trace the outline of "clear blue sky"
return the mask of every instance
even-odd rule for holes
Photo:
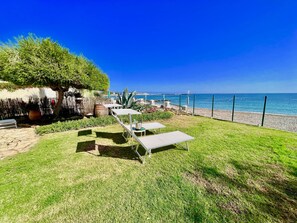
[[[106,0],[96,1],[53,1],[31,0],[21,1],[5,0],[1,2],[0,25],[0,41],[6,41],[16,36],[33,33],[41,37],[50,37],[75,53],[84,55],[93,61],[107,73],[111,81],[111,90],[121,90],[127,86],[130,90],[158,92],[184,92],[188,90],[199,93],[282,92],[297,92],[297,0],[223,1],[190,1],[184,0],[152,1]]]

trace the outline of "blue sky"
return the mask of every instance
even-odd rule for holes
[[[121,90],[127,86],[130,90],[156,92],[184,92],[188,91],[201,93],[297,92],[297,1],[293,0],[279,1],[273,0],[251,1],[186,1],[160,1],[114,1],[110,0],[94,1],[51,1],[33,0],[21,1],[5,1],[1,1],[0,27],[0,40],[5,42],[15,36],[33,33],[41,37],[50,37],[75,53],[84,55],[96,63],[110,77],[111,85],[111,90]]]

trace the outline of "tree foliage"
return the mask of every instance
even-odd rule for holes
[[[10,92],[16,91],[17,90],[21,88],[21,87],[10,82],[0,82],[0,91],[2,90],[6,90]]]
[[[59,93],[57,108],[55,112],[57,114],[59,111],[63,96],[63,92],[67,91],[71,87],[79,89],[83,89],[102,90],[106,91],[109,87],[109,80],[107,76],[89,60],[82,56],[78,56],[69,52],[70,51],[49,38],[38,38],[34,35],[30,35],[27,37],[21,37],[17,38],[15,43],[9,42],[0,46],[0,79],[14,83],[14,84],[26,87],[49,87],[53,90]]]

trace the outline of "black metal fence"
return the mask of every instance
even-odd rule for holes
[[[197,102],[196,101],[196,95],[185,94],[181,94],[180,96],[179,94],[179,104],[178,106],[180,111],[183,110],[182,102],[182,98],[183,96],[187,97],[187,103],[189,106],[189,98],[192,97],[192,103],[191,108],[192,106],[191,112],[189,109],[185,110],[189,113],[192,113],[192,116],[200,112],[198,111],[196,111]],[[230,114],[230,118],[232,122],[234,121],[235,109],[236,101],[236,97],[237,96],[233,95],[232,100],[232,105]],[[265,118],[266,110],[267,96],[264,96],[263,101],[263,106],[261,122],[261,126],[264,126],[264,122]],[[211,100],[211,102],[210,117],[215,118],[216,118],[214,114],[215,110],[215,95],[212,95]],[[231,101],[227,102],[230,103],[230,102]],[[221,118],[220,116],[219,118]]]
[[[214,94],[193,94],[171,95],[162,95],[158,96],[162,105],[164,106],[170,104],[181,113],[187,113],[192,115],[196,115],[210,117],[217,119],[246,124],[259,126],[263,126],[288,131],[297,132],[297,93],[286,93],[280,94],[272,93],[270,94]],[[163,97],[165,100],[161,101]],[[149,96],[148,99],[152,99]]]

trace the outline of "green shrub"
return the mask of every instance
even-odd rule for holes
[[[36,133],[40,135],[46,134],[48,133],[61,132],[71,130],[75,130],[84,128],[100,126],[104,126],[114,124],[116,123],[116,119],[111,116],[101,116],[103,117],[85,119],[68,121],[62,122],[57,122],[49,125],[41,126],[36,128]],[[143,114],[144,115],[139,115],[133,116],[133,119],[140,121],[150,121],[160,119],[168,119],[172,117],[174,113],[168,112],[162,112],[158,111],[158,112]],[[124,117],[123,120],[124,122],[128,122],[128,117]]]

